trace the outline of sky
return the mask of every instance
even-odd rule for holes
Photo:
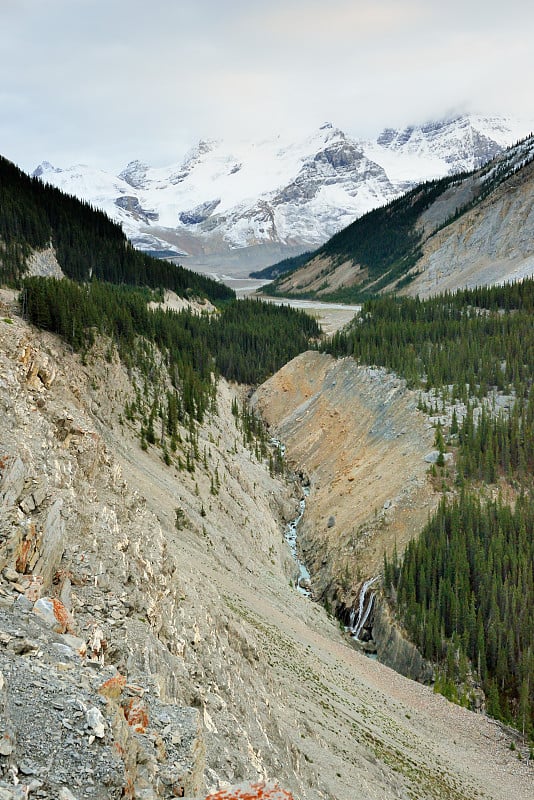
[[[465,112],[509,115],[534,119],[533,63],[534,3],[528,0],[349,0],[7,0],[0,0],[0,153],[30,172],[44,159],[62,168],[79,162],[117,171],[136,158],[158,167],[181,161],[186,151],[200,139],[261,139],[280,133],[292,137],[304,136],[328,120],[357,138],[373,138],[384,128],[417,124]]]

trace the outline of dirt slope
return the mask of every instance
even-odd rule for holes
[[[303,470],[309,478],[311,491],[301,537],[304,554],[313,574],[316,592],[331,602],[337,600],[350,607],[355,601],[361,580],[376,574],[382,567],[384,550],[391,552],[396,541],[399,551],[416,534],[437,502],[428,480],[428,465],[423,459],[432,449],[434,434],[426,416],[416,410],[417,399],[401,380],[381,369],[360,367],[350,358],[336,360],[327,355],[309,352],[296,358],[260,387],[254,398],[256,406],[287,447],[288,456],[297,469]]]
[[[79,674],[88,688],[120,672],[150,709],[168,709],[160,719],[170,719],[173,706],[195,709],[202,728],[194,767],[186,776],[189,796],[248,780],[274,778],[298,800],[388,800],[396,798],[485,798],[528,800],[533,774],[512,754],[501,728],[452,705],[352,650],[322,608],[291,589],[281,516],[295,514],[296,496],[241,446],[230,409],[235,390],[221,381],[217,413],[202,430],[200,445],[211,449],[210,468],[191,475],[166,466],[157,450],[141,451],[131,431],[117,422],[125,399],[131,396],[130,380],[116,360],[108,363],[96,353],[85,366],[55,338],[31,329],[4,305],[0,310],[0,503],[1,623],[21,631],[33,615],[27,594],[35,565],[45,566],[42,593],[61,596],[72,612],[76,636],[86,643],[97,625],[107,643],[102,664],[84,662],[60,639],[61,650],[31,644],[35,623],[22,647],[10,647],[14,634],[2,633],[0,644],[5,667],[0,700],[9,704],[18,659],[35,676],[25,689],[30,702],[40,702],[51,744],[79,736],[78,769],[61,791],[50,789],[49,766],[40,760],[43,727],[31,735],[31,714],[18,740],[0,749],[0,787],[7,798],[19,797],[30,779],[41,781],[40,798],[121,797],[121,787],[90,783],[95,754],[107,747],[127,780],[127,797],[170,797],[177,767],[167,763],[162,743],[172,726],[151,717],[148,728],[130,734],[134,762],[120,766],[121,746],[104,697],[97,704],[104,714],[103,738],[88,735],[76,714],[62,726],[66,711],[46,710],[46,695],[38,686],[65,686]],[[218,463],[221,486],[218,496],[211,495],[209,471]],[[175,525],[178,506],[184,512],[180,526]],[[327,364],[320,375],[333,377]]]

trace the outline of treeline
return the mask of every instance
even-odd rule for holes
[[[385,559],[384,580],[386,591],[396,590],[397,603],[407,630],[426,658],[445,663],[446,684],[453,693],[454,685],[466,679],[468,658],[486,693],[488,713],[503,721],[517,725],[526,737],[534,734],[534,562],[534,498],[532,494],[520,494],[514,508],[499,501],[483,502],[471,492],[462,492],[457,500],[441,500],[438,511],[425,527],[419,538],[408,545],[401,564],[395,556],[391,562]]]
[[[141,358],[138,348],[139,337],[153,343],[164,356],[174,387],[180,390],[180,404],[187,415],[201,422],[213,393],[213,374],[221,374],[228,379],[251,384],[259,383],[304,349],[309,348],[311,338],[320,335],[317,321],[300,311],[252,300],[235,301],[225,304],[219,313],[196,315],[189,311],[175,312],[158,308],[150,310],[147,302],[156,298],[150,290],[90,281],[87,285],[65,280],[31,278],[24,281],[21,299],[23,313],[36,325],[59,334],[76,350],[86,351],[93,343],[97,334],[106,335],[116,346],[126,366],[134,366]]]
[[[276,263],[261,270],[254,271],[250,273],[249,277],[257,279],[273,279],[283,274],[287,276],[287,273],[294,271],[310,260],[314,254],[311,250],[299,255],[286,258]]]
[[[209,346],[214,354],[218,370],[228,379],[247,384],[256,384],[275,372],[299,353],[309,348],[313,340],[319,337],[320,329],[317,321],[303,311],[256,300],[247,299],[225,304],[219,317],[209,322]]]
[[[405,377],[411,386],[441,387],[452,385],[451,397],[466,401],[471,396],[485,397],[490,387],[506,390],[513,388],[523,394],[531,382],[534,359],[534,280],[530,279],[512,285],[465,290],[425,300],[387,296],[368,300],[364,303],[361,314],[353,323],[349,331],[337,333],[323,345],[323,349],[337,356],[350,355],[364,363],[385,366]]]
[[[123,283],[140,286],[165,287],[182,296],[198,295],[215,301],[232,299],[235,293],[225,285],[166,261],[155,259],[134,249],[127,240],[121,228],[104,213],[54,187],[44,184],[37,178],[31,178],[6,159],[0,156],[0,282],[18,285],[26,270],[26,260],[31,251],[53,246],[58,262],[65,275],[76,281],[87,281],[92,278],[118,284]]]
[[[174,386],[180,393],[180,401],[184,414],[201,423],[213,392],[212,380],[213,358],[207,346],[206,337],[198,334],[203,321],[186,312],[178,314],[159,310],[151,311],[146,304],[154,298],[149,290],[92,281],[88,284],[79,284],[72,281],[41,278],[25,279],[21,295],[21,305],[24,315],[37,326],[60,335],[77,351],[84,353],[92,346],[98,334],[107,337],[117,349],[122,360],[129,367],[140,367],[142,372],[150,376],[154,369],[152,354],[138,347],[138,338],[142,337],[165,353],[167,367]]]

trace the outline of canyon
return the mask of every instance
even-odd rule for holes
[[[51,334],[34,329],[20,317],[12,291],[0,294],[0,640],[0,797],[44,799],[198,797],[239,797],[238,791],[305,800],[340,800],[412,798],[529,798],[533,768],[509,748],[517,736],[485,716],[462,709],[356,650],[332,613],[295,590],[296,567],[284,538],[285,525],[298,515],[303,478],[311,488],[299,530],[300,551],[311,571],[313,596],[332,606],[356,604],[361,582],[379,571],[384,550],[415,535],[436,502],[423,456],[432,448],[433,433],[402,381],[388,373],[314,353],[302,354],[258,389],[252,401],[285,448],[290,474],[276,475],[244,444],[231,409],[234,400],[242,401],[244,389],[218,379],[216,408],[199,430],[199,450],[207,455],[191,473],[166,464],[157,448],[140,449],[137,433],[123,418],[124,403],[134,397],[134,380],[105,342],[97,342],[83,359]]]

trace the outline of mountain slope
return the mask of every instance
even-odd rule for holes
[[[188,256],[191,264],[209,263],[212,256],[249,258],[248,269],[318,245],[368,210],[384,204],[420,181],[476,168],[526,132],[524,127],[506,118],[463,117],[399,131],[387,129],[373,142],[357,140],[328,124],[298,142],[282,139],[233,145],[215,141],[202,141],[179,164],[154,169],[138,161],[130,163],[117,177],[81,165],[60,170],[45,162],[33,174],[99,207],[122,224],[125,231],[136,247],[164,254],[167,249]]]
[[[532,197],[534,190],[534,139],[530,137],[496,157],[487,166],[473,172],[423,184],[385,207],[369,213],[336,235],[311,255],[308,261],[297,270],[279,278],[266,290],[271,294],[312,296],[349,301],[373,292],[398,290],[423,296],[449,289],[516,279],[534,272],[534,217],[532,211]]]
[[[50,185],[44,185],[38,178],[31,178],[6,159],[0,156],[0,281],[18,282],[24,274],[65,275],[75,280],[87,281],[92,278],[112,282],[172,289],[182,295],[189,293],[221,300],[233,297],[233,292],[221,284],[178,266],[157,260],[132,248],[120,226],[104,213]]]
[[[218,410],[200,431],[199,447],[209,449],[220,476],[219,495],[211,494],[209,472],[199,466],[195,475],[168,468],[152,447],[143,453],[130,426],[119,424],[120,407],[135,392],[126,369],[97,345],[84,364],[53,335],[37,331],[2,304],[0,318],[1,401],[9,424],[0,426],[2,538],[0,592],[2,686],[0,700],[10,726],[0,754],[2,789],[16,797],[9,764],[17,765],[20,794],[30,779],[40,781],[43,800],[72,796],[113,800],[121,796],[168,797],[185,785],[187,797],[248,780],[274,777],[299,800],[391,800],[402,797],[468,800],[480,793],[495,800],[530,797],[529,766],[510,751],[508,737],[485,717],[474,715],[357,653],[344,642],[337,624],[289,585],[287,552],[281,533],[280,513],[293,517],[299,500],[242,445],[231,410],[236,390],[221,380],[218,389]],[[40,626],[25,593],[32,581],[20,558],[22,554],[46,567],[42,592],[61,596],[74,612],[74,633],[83,644],[98,628],[107,645],[102,657],[84,661],[75,652],[78,640]],[[84,710],[100,709],[102,729],[92,734]],[[121,706],[149,711],[127,724]],[[173,764],[178,748],[190,754],[189,766]],[[47,729],[46,738],[31,725],[36,713]],[[105,697],[96,690],[113,677]],[[128,679],[122,691],[120,674]]]

